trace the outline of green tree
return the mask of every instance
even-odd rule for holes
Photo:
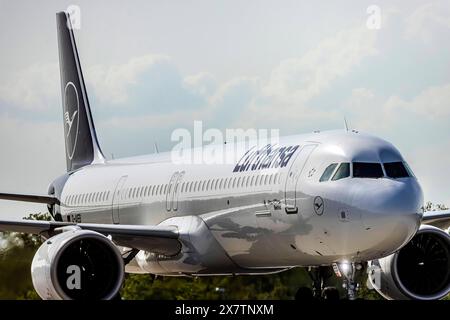
[[[30,234],[6,232],[0,235],[2,240],[2,245],[0,249],[0,299],[36,299],[38,297],[32,285],[31,276],[31,264],[34,254],[41,244],[43,240],[39,236]],[[36,213],[38,214],[31,214],[24,219],[35,220],[50,220],[51,218],[49,214]]]

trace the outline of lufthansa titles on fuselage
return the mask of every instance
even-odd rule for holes
[[[256,149],[256,147],[253,147],[246,152],[238,162],[232,172],[241,172],[258,170],[272,168],[281,168],[286,167],[289,162],[293,156],[300,146],[299,145],[276,147],[272,144],[268,144],[260,149]]]

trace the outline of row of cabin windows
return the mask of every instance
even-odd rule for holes
[[[121,199],[128,199],[141,198],[145,197],[161,195],[166,194],[168,188],[168,184],[163,185],[143,186],[140,187],[128,188],[127,188],[121,191]]]
[[[261,186],[267,186],[279,183],[280,175],[278,174],[267,174],[228,178],[214,179],[198,181],[182,182],[180,192],[183,193],[189,193],[203,191],[210,191]],[[120,196],[121,200],[128,199],[132,199],[163,195],[168,192],[169,184],[165,184],[161,185],[145,186],[121,189]],[[68,196],[66,203],[72,205],[99,203],[108,201],[110,197],[110,191],[106,192],[99,192],[83,194],[73,195]],[[178,183],[175,187],[175,191],[178,191]],[[119,196],[119,191],[116,191],[116,195]]]
[[[77,205],[84,204],[99,203],[108,201],[110,197],[110,191],[104,191],[102,192],[97,192],[80,194],[70,195],[66,198],[66,203],[70,205]]]
[[[271,185],[278,183],[279,174],[266,174],[262,175],[228,178],[204,180],[200,181],[182,182],[180,192],[183,193],[205,191],[210,191],[244,187]],[[146,186],[125,189],[122,193],[122,199],[128,198],[132,199],[152,196],[163,195],[168,192],[169,184]],[[179,185],[177,183],[175,191],[178,190]]]
[[[250,176],[228,178],[214,179],[199,181],[183,182],[181,185],[181,193],[189,193],[201,191],[212,191],[230,189],[244,188],[258,186],[262,186],[271,185],[279,183],[279,179],[280,175],[278,174],[248,175]]]

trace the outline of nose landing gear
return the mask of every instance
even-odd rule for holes
[[[335,272],[338,277],[342,276],[344,281],[343,286],[346,290],[348,300],[356,300],[356,293],[359,288],[359,286],[356,280],[357,275],[359,271],[363,270],[363,265],[359,263],[349,262],[342,262],[337,264],[333,264],[333,268]]]
[[[312,289],[308,287],[302,287],[298,289],[295,298],[297,300],[339,300],[339,290],[334,286],[326,286],[333,274],[334,273],[338,278],[342,278],[343,285],[342,285],[345,290],[347,300],[356,300],[359,287],[358,281],[361,281],[361,276],[365,270],[365,266],[363,263],[359,263],[343,261],[344,262],[335,263],[330,266],[309,267],[307,270],[312,282]],[[335,286],[335,281],[332,281]]]
[[[308,287],[303,287],[299,288],[295,296],[295,300],[301,300],[305,301],[316,300],[339,300],[339,292],[337,288],[332,286],[326,286],[327,282],[333,275],[333,268],[326,266],[320,266],[318,267],[309,267],[307,270],[310,277],[312,281],[312,289]]]

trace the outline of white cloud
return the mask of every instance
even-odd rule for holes
[[[375,45],[377,34],[363,27],[358,27],[337,32],[334,36],[322,40],[315,48],[296,58],[286,59],[273,69],[268,79],[242,77],[234,79],[220,86],[211,102],[219,110],[218,106],[229,112],[235,110],[241,115],[232,123],[241,127],[280,127],[299,127],[301,123],[319,122],[324,119],[337,116],[336,112],[311,108],[308,104],[313,98],[318,96],[338,79],[347,76],[362,63],[364,59],[377,53]]]
[[[421,145],[420,147],[414,148],[409,157],[410,164],[423,188],[425,201],[431,201],[435,203],[442,203],[450,207],[450,193],[448,192],[449,186],[450,176],[448,168],[450,161],[450,141],[446,140],[442,141],[435,141],[426,145]]]
[[[137,84],[139,76],[152,67],[159,64],[169,63],[170,59],[166,56],[149,54],[131,59],[129,62],[123,64],[110,66],[100,65],[92,66],[86,70],[86,81],[91,84],[94,91],[93,93],[100,102],[116,105],[123,104],[127,102],[129,98],[128,92],[130,87]]]
[[[237,80],[221,86],[213,100],[216,104],[221,101],[231,86],[235,92],[240,92],[243,96],[246,89],[250,95],[247,99],[247,105],[237,107],[241,115],[234,124],[244,127],[288,127],[297,128],[315,121],[318,125],[325,119],[336,118],[339,112],[313,108],[308,105],[310,101],[332,85],[333,81],[347,76],[367,58],[377,53],[376,46],[376,34],[364,27],[355,27],[338,32],[332,36],[321,41],[315,48],[308,51],[302,56],[281,61],[272,71],[268,80],[251,78],[254,85],[250,86],[245,82]],[[240,86],[240,91],[236,88]]]
[[[60,85],[59,64],[34,64],[29,67],[14,73],[11,78],[4,78],[4,83],[0,83],[0,101],[11,105],[15,108],[19,108],[27,111],[38,112],[51,109],[60,104]],[[145,55],[140,57],[134,58],[124,64],[108,66],[104,65],[96,65],[91,67],[85,68],[84,72],[86,81],[91,84],[94,91],[90,93],[90,97],[95,97],[98,101],[114,105],[126,103],[129,97],[128,94],[129,88],[138,83],[138,79],[141,74],[156,65],[169,62],[169,58],[159,55]]]
[[[182,111],[172,114],[155,114],[132,116],[127,116],[113,117],[99,121],[99,126],[106,129],[106,128],[116,130],[137,130],[139,131],[147,127],[155,129],[160,128],[164,128],[176,126],[178,124],[205,118],[204,114],[205,110],[200,110],[198,111]]]
[[[380,120],[384,118],[383,113],[384,113],[383,104],[385,102],[375,95],[373,91],[367,88],[356,88],[352,90],[349,98],[343,103],[343,111],[348,117],[347,119],[351,128],[362,129],[370,131],[378,127],[386,123]],[[370,117],[366,116],[370,113]],[[374,119],[378,119],[378,121],[374,121]]]
[[[412,117],[426,119],[430,121],[434,121],[446,119],[450,118],[450,84],[430,87],[425,89],[412,98],[408,100],[395,95],[386,98],[378,96],[371,90],[367,88],[359,88],[353,89],[351,95],[344,103],[343,109],[347,114],[351,114],[352,118],[358,125],[360,129],[369,130],[376,130],[392,128],[398,126],[399,122]]]
[[[64,174],[66,170],[65,163],[65,155],[62,122],[40,123],[31,120],[27,121],[4,116],[0,118],[0,149],[2,152],[0,159],[1,176],[0,183],[0,192],[46,194],[48,186],[57,176]],[[30,213],[46,210],[45,205],[37,205],[25,203],[20,203],[8,201],[0,201],[0,214],[4,217],[10,217],[26,215]]]
[[[215,92],[217,88],[217,81],[214,76],[210,73],[206,72],[202,72],[198,74],[185,77],[183,81],[186,88],[191,91],[207,98],[212,96]]]
[[[268,83],[264,88],[264,94],[271,97],[275,97],[280,101],[290,104],[302,104],[319,94],[331,84],[333,80],[345,76],[361,63],[367,57],[376,54],[375,42],[376,38],[376,33],[364,27],[359,27],[338,32],[332,37],[326,39],[320,42],[316,48],[307,52],[303,56],[282,61],[272,72],[271,76]]]
[[[420,39],[427,42],[431,41],[436,34],[443,31],[447,33],[450,29],[450,7],[448,1],[444,0],[445,1],[434,1],[423,5],[415,9],[411,15],[405,20],[405,35],[411,39]]]
[[[386,103],[385,108],[390,112],[402,112],[402,111],[414,113],[436,120],[450,117],[450,83],[444,85],[429,87],[424,90],[414,98],[408,101],[396,96],[390,97]]]
[[[35,122],[31,120],[24,120],[8,117],[0,117],[0,150],[2,150],[2,155],[0,158],[0,168],[2,168],[0,183],[0,190],[7,190],[15,192],[23,191],[26,192],[46,192],[48,185],[55,176],[65,172],[65,156],[63,127],[62,122]],[[7,168],[17,168],[17,170],[7,170]]]
[[[248,77],[237,77],[221,85],[211,98],[211,103],[216,106],[225,104],[230,107],[232,106],[227,103],[237,102],[235,100],[240,98],[244,95],[250,99],[255,98],[260,94],[259,90],[260,84],[260,80],[254,76],[254,78]],[[232,100],[234,101],[227,102],[227,100]],[[239,108],[243,107],[241,105]]]
[[[9,78],[4,78],[0,84],[0,101],[11,105],[15,108],[20,108],[27,111],[37,111],[48,110],[55,106],[59,101],[60,93],[59,70],[57,64],[34,64],[34,65],[15,73]]]

